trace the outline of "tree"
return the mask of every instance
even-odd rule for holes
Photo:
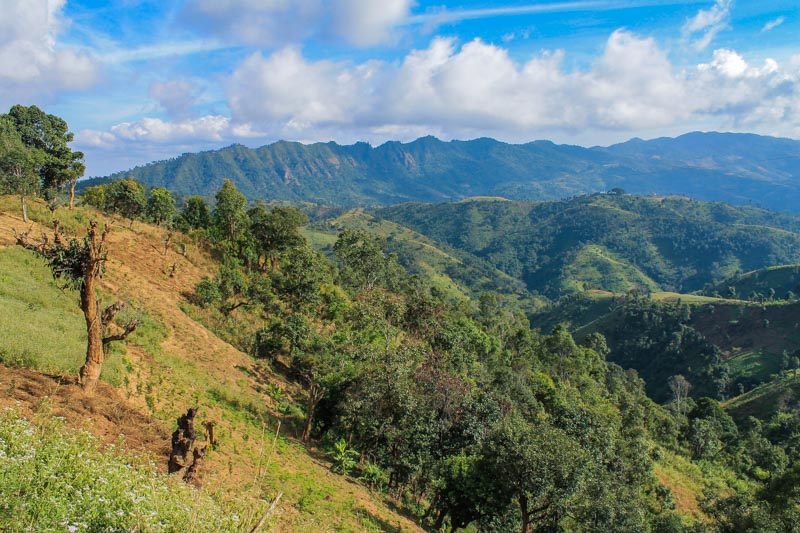
[[[292,368],[298,371],[308,385],[306,419],[301,439],[304,444],[309,441],[317,407],[328,391],[350,378],[355,372],[354,364],[345,354],[319,336],[312,333],[310,338],[306,340],[307,349],[296,349],[292,364]]]
[[[221,241],[226,241],[230,244],[234,244],[238,240],[242,233],[246,229],[247,215],[245,209],[247,201],[245,196],[237,190],[235,186],[229,179],[225,179],[223,186],[216,195],[216,199],[217,203],[213,215],[213,224]]]
[[[70,150],[68,144],[74,140],[74,134],[69,132],[67,123],[62,118],[46,113],[36,106],[27,107],[20,105],[14,105],[7,114],[25,146],[38,152],[41,156],[38,161],[37,172],[44,189],[59,190],[68,184],[70,188],[69,208],[73,208],[76,182],[85,173],[84,153]]]
[[[165,188],[154,188],[150,193],[150,197],[147,204],[147,216],[157,224],[165,223],[170,224],[176,212],[175,201],[170,192]]]
[[[532,424],[517,416],[511,416],[495,430],[484,443],[484,475],[496,482],[497,499],[515,500],[520,509],[521,533],[529,533],[533,524],[538,522],[553,530],[557,530],[559,519],[566,514],[564,507],[571,495],[577,490],[586,462],[586,458],[577,443],[561,430],[544,423]]]
[[[269,258],[272,270],[276,268],[278,254],[292,248],[305,244],[305,239],[299,232],[299,227],[309,222],[306,214],[297,208],[277,206],[268,211],[262,206],[258,205],[247,212],[250,220],[250,231],[256,243],[257,252],[259,256],[264,255]]]
[[[179,227],[185,227],[189,229],[209,228],[211,224],[211,215],[207,205],[201,197],[197,196],[190,196],[185,202],[179,218]]]
[[[105,196],[105,210],[118,213],[132,221],[144,213],[147,205],[147,201],[144,186],[131,177],[114,181],[107,185]]]
[[[82,204],[89,205],[98,209],[104,210],[106,206],[106,195],[107,185],[98,185],[96,186],[88,187],[81,193],[81,200]]]
[[[361,230],[346,229],[339,236],[334,246],[334,250],[341,265],[341,277],[346,285],[357,290],[371,290],[377,285],[387,280],[387,276],[392,258],[385,256],[380,239]]]
[[[37,173],[37,168],[42,154],[25,146],[18,136],[11,132],[3,132],[0,123],[0,190],[8,193],[15,194],[20,197],[23,220],[28,223],[27,208],[27,197],[35,194],[39,189],[39,177]]]
[[[93,393],[100,376],[106,353],[106,348],[109,343],[126,339],[139,325],[139,320],[135,319],[124,325],[122,333],[106,335],[107,331],[117,315],[125,305],[119,301],[101,310],[101,302],[97,295],[97,285],[103,272],[108,253],[107,240],[110,229],[107,225],[102,233],[98,232],[97,223],[93,221],[90,225],[86,236],[81,240],[73,238],[66,243],[59,231],[58,221],[55,225],[54,236],[52,242],[44,236],[42,241],[34,241],[29,236],[29,231],[15,236],[17,244],[33,251],[46,259],[55,279],[64,281],[66,286],[77,289],[80,295],[80,306],[85,318],[87,333],[87,348],[85,362],[79,373],[79,380],[82,388],[89,394]]]
[[[681,375],[676,375],[669,378],[668,384],[673,396],[673,401],[676,408],[681,414],[685,414],[686,406],[686,401],[688,397],[691,385],[685,377]]]

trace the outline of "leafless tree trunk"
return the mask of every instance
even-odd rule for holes
[[[69,206],[69,210],[72,210],[74,208],[75,190],[77,182],[77,179],[73,179],[75,180],[70,180],[70,193]]]
[[[308,400],[308,407],[304,429],[301,440],[304,444],[310,440],[312,424],[315,411],[317,405],[321,400],[326,392],[326,388],[321,386],[320,384],[314,381],[311,381]]]
[[[669,378],[669,387],[673,394],[673,398],[676,408],[681,414],[685,414],[685,406],[691,386],[690,382],[682,375],[676,375]]]
[[[107,249],[106,240],[111,228],[107,225],[101,234],[98,234],[97,223],[92,221],[85,239],[80,243],[74,240],[68,244],[64,242],[59,231],[59,222],[55,220],[54,235],[52,243],[43,233],[42,241],[38,242],[29,239],[29,231],[16,236],[17,244],[33,251],[47,259],[55,277],[65,279],[68,284],[78,288],[80,295],[80,307],[84,314],[87,330],[87,348],[85,362],[79,373],[79,381],[85,393],[92,394],[100,377],[105,357],[105,346],[111,342],[125,339],[139,326],[139,321],[134,319],[124,326],[122,333],[105,336],[106,331],[124,305],[121,301],[111,305],[101,312],[96,290],[98,281],[102,274],[104,265],[107,259]]]

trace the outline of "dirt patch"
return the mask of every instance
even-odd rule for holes
[[[15,407],[21,410],[22,414],[29,418],[43,410],[55,416],[63,418],[68,426],[88,430],[106,444],[122,442],[127,449],[145,452],[154,456],[160,469],[166,471],[166,458],[169,451],[170,432],[160,422],[145,415],[122,399],[114,388],[104,383],[99,383],[94,396],[88,396],[80,389],[74,377],[44,374],[25,368],[17,368],[0,365],[0,408]]]
[[[705,516],[700,509],[696,494],[693,490],[679,483],[670,476],[669,472],[657,467],[655,470],[656,477],[660,483],[671,490],[676,507],[680,511],[693,517],[693,518],[703,520]]]

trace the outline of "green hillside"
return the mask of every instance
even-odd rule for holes
[[[792,300],[800,297],[800,264],[772,266],[763,269],[736,275],[720,282],[704,290],[703,294],[716,295],[725,298],[733,298],[759,300],[772,300],[785,299]]]
[[[603,194],[547,203],[480,201],[450,204],[404,204],[375,211],[378,216],[404,225],[435,240],[485,259],[504,272],[525,282],[529,289],[554,299],[586,289],[623,291],[637,285],[654,290],[685,292],[701,289],[712,280],[722,280],[735,272],[800,261],[800,218],[755,208],[703,202],[677,197],[641,197],[629,195]]]
[[[303,234],[315,248],[333,257],[333,245],[341,232],[348,228],[366,231],[383,239],[388,252],[396,254],[398,260],[408,271],[432,282],[435,287],[450,297],[464,300],[477,299],[482,292],[490,292],[500,294],[528,311],[543,304],[527,292],[522,282],[497,269],[487,261],[465,252],[434,241],[405,227],[390,221],[380,219],[360,209],[348,211],[333,218],[319,220],[303,229]]]

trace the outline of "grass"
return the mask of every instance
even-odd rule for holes
[[[246,531],[249,525],[233,512],[226,511],[206,493],[192,488],[178,479],[157,473],[154,465],[143,458],[127,454],[114,445],[102,448],[88,432],[69,430],[59,420],[42,415],[35,425],[13,410],[5,410],[0,416],[0,530],[5,531],[183,531],[187,532]]]
[[[34,253],[20,248],[1,248],[0,253],[0,307],[3,311],[0,315],[0,362],[10,366],[26,366],[36,368],[44,372],[76,374],[84,362],[86,346],[86,333],[83,315],[79,308],[77,291],[61,290],[53,280],[50,270]],[[125,375],[124,357],[112,356],[103,367],[102,380],[114,384],[119,384]]]
[[[747,351],[736,355],[728,360],[732,382],[738,378],[743,377],[749,377],[757,381],[768,381],[771,376],[780,372],[781,356],[756,350],[757,351]]]
[[[613,253],[599,245],[587,245],[577,253],[573,261],[563,268],[562,279],[562,288],[565,293],[571,293],[594,289],[603,289],[619,293],[624,293],[637,285],[642,285],[654,291],[659,290],[658,284],[645,274],[634,266],[621,260]]]

